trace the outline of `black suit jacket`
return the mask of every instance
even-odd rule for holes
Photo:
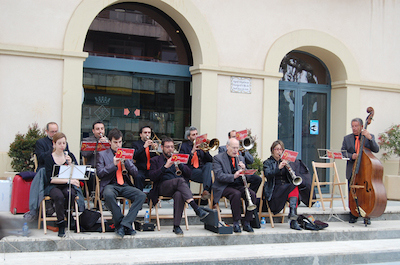
[[[355,138],[354,134],[350,134],[345,136],[343,141],[341,150],[346,150],[347,152],[347,157],[351,160],[347,160],[346,171],[346,178],[349,179],[351,178],[352,170],[355,160],[350,159],[352,158],[353,153],[356,153],[355,146]],[[369,140],[365,137],[364,143],[364,147],[368,148],[369,149],[373,152],[375,153],[379,152],[379,145],[376,143],[375,138],[373,134],[371,134],[372,138],[373,139]]]
[[[214,174],[215,180],[212,186],[213,191],[214,195],[214,202],[218,202],[220,199],[225,188],[230,184],[234,182],[234,174],[232,173],[231,162],[227,153],[225,152],[214,156],[213,167]],[[246,162],[243,156],[238,156],[238,159],[244,163]]]
[[[53,149],[53,144],[52,140],[48,137],[47,136],[45,137],[40,139],[36,141],[35,146],[35,153],[37,157],[38,162],[38,166],[37,171],[41,168],[45,166],[45,158],[49,156],[52,153]],[[69,151],[68,142],[65,150],[68,151]]]
[[[97,165],[96,167],[97,171],[97,175],[101,181],[100,182],[100,194],[101,194],[105,186],[109,184],[116,183],[116,173],[118,168],[113,162],[114,154],[111,148],[102,151],[97,154]],[[132,160],[125,160],[125,166],[129,174],[134,177],[137,175],[138,171]],[[129,177],[124,176],[124,180],[129,186],[134,186]]]
[[[193,147],[193,143],[190,141],[187,141],[183,142],[180,149],[180,153],[185,154],[190,154],[189,159],[187,164],[193,169],[191,161],[193,155],[191,152]],[[213,160],[213,157],[208,153],[210,152],[205,152],[201,150],[196,150],[199,161],[199,167],[202,167],[205,163],[214,161]]]
[[[147,158],[144,146],[145,142],[140,139],[137,141],[136,141],[132,144],[132,148],[135,150],[134,153],[133,159],[135,160],[135,164],[139,171],[140,170],[147,170]],[[157,153],[155,152],[150,152],[150,156],[151,158],[157,155]]]
[[[149,177],[150,179],[153,183],[153,187],[152,189],[149,193],[149,197],[153,202],[154,203],[158,201],[159,188],[163,180],[164,173],[166,169],[164,166],[167,160],[162,153],[160,156],[153,157],[151,160],[151,164],[149,172]],[[182,177],[189,181],[191,174],[191,169],[185,164],[179,164],[179,167],[183,174],[179,177]]]

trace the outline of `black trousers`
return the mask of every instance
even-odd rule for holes
[[[56,187],[52,188],[49,193],[49,194],[55,205],[55,209],[57,218],[57,223],[64,221],[65,215],[65,210],[68,209],[69,187],[69,185],[56,185]],[[76,196],[76,192],[72,185],[71,186],[71,204],[69,205],[73,206],[74,204],[74,200]]]
[[[222,196],[228,198],[230,202],[234,222],[239,220],[241,219],[242,207],[241,198],[243,198],[247,207],[248,203],[248,200],[246,199],[245,190],[244,186],[231,187],[229,186],[224,189]],[[253,211],[248,211],[246,210],[244,221],[249,221],[249,222],[253,220]],[[249,188],[249,192],[253,203],[255,204],[256,202],[256,195],[254,191],[250,189]]]
[[[179,226],[181,222],[182,216],[183,211],[186,200],[193,198],[193,196],[187,183],[183,177],[179,177],[169,180],[163,181],[160,187],[159,194],[165,196],[173,197],[174,203],[174,225]]]

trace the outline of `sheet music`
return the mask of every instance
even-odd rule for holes
[[[53,170],[52,178],[56,178],[69,179],[71,174],[72,167],[74,167],[72,174],[71,179],[88,180],[89,178],[90,170],[90,166],[86,165],[71,165],[73,166],[67,165],[54,165]]]

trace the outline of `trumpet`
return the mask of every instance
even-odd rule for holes
[[[245,175],[241,175],[245,190],[245,195],[248,202],[247,209],[247,211],[252,211],[256,209],[257,207],[252,201],[251,197],[247,183],[246,177]],[[239,161],[238,156],[236,156],[236,162],[238,166]]]
[[[295,186],[299,186],[302,182],[302,178],[301,177],[296,175],[296,174],[292,168],[289,164],[288,162],[285,166],[287,169],[292,179],[292,181]]]
[[[218,149],[220,141],[216,138],[210,139],[212,140],[207,139],[207,141],[202,143],[198,146],[199,148],[200,149],[205,152],[212,151],[214,151]],[[194,146],[196,144],[195,139],[193,142]]]
[[[240,143],[240,146],[239,151],[244,152],[249,150],[253,148],[255,143],[254,137],[248,136],[238,142]]]

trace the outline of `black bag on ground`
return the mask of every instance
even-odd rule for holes
[[[302,228],[306,230],[313,230],[317,231],[326,228],[324,227],[328,227],[328,224],[321,221],[317,220],[314,222],[313,222],[308,218],[303,215],[299,215],[297,220],[301,228]]]
[[[86,209],[85,209],[79,217],[80,226],[85,230],[91,230],[95,225],[98,219],[100,218],[101,214],[98,212],[93,211]]]

